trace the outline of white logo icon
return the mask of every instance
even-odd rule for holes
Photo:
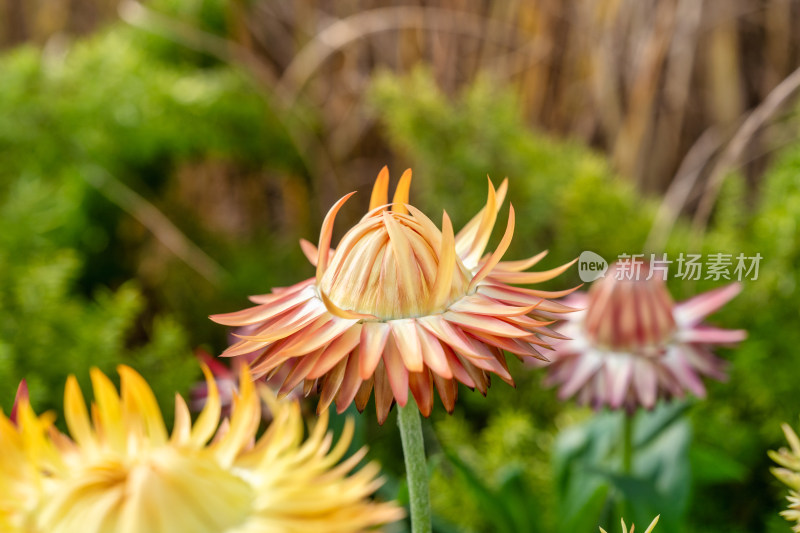
[[[599,255],[591,251],[585,251],[580,254],[578,264],[578,271],[581,281],[588,283],[594,281],[599,278],[604,277],[608,269],[608,263]]]

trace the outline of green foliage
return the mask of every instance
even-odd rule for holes
[[[740,208],[737,216],[729,215],[730,207],[722,204],[721,217],[706,237],[705,250],[721,250],[753,256],[759,252],[762,257],[758,279],[745,283],[744,291],[719,314],[718,321],[748,329],[748,339],[733,353],[729,383],[713,385],[710,390],[712,401],[698,404],[696,418],[704,422],[698,425],[698,440],[706,444],[712,443],[745,468],[744,485],[736,479],[720,484],[697,496],[710,504],[697,507],[698,522],[716,527],[729,521],[731,528],[740,527],[742,531],[750,531],[766,523],[782,507],[781,494],[769,474],[769,461],[764,451],[776,447],[781,443],[780,423],[795,420],[798,413],[797,382],[800,371],[796,350],[800,343],[800,329],[796,326],[798,314],[798,286],[800,282],[800,243],[797,237],[800,224],[800,191],[797,186],[800,173],[800,144],[785,149],[764,177],[752,213]],[[734,174],[729,177],[729,195],[736,199],[735,191],[742,188],[740,177]],[[741,501],[741,505],[724,504],[725,509],[735,509],[733,513],[721,513],[720,495],[727,501]]]
[[[188,161],[206,160],[229,161],[243,169],[259,169],[267,159],[273,168],[301,168],[301,163],[266,101],[242,74],[226,66],[193,63],[164,51],[176,47],[121,25],[62,50],[17,49],[0,59],[0,226],[0,382],[6,391],[2,403],[8,409],[19,378],[27,377],[36,408],[59,407],[66,374],[74,373],[87,388],[89,366],[96,366],[113,376],[118,363],[130,364],[146,376],[169,414],[175,390],[185,392],[198,374],[186,328],[197,323],[191,345],[210,337],[224,338],[224,328],[214,328],[205,317],[213,310],[189,295],[211,301],[226,297],[182,264],[170,270],[158,292],[148,286],[146,300],[140,284],[125,281],[139,273],[141,230],[120,208],[98,193],[87,179],[89,169],[97,168],[166,209],[173,209],[159,200],[176,168]],[[217,242],[215,236],[196,231],[196,237],[227,251],[227,244]],[[247,268],[256,250],[248,249],[234,266]],[[192,229],[192,222],[173,210],[170,215]],[[236,301],[244,295],[237,289]],[[175,303],[164,310],[164,302]]]
[[[561,505],[559,531],[590,531],[597,527],[598,517],[602,517],[600,525],[610,530],[618,516],[626,516],[636,523],[646,523],[653,516],[661,514],[660,528],[667,532],[684,531],[685,526],[681,524],[688,501],[691,484],[689,455],[690,427],[683,414],[687,405],[677,402],[670,405],[661,405],[652,412],[639,411],[632,421],[633,464],[631,473],[624,473],[621,467],[624,412],[610,412],[600,413],[583,424],[572,426],[559,435],[553,454],[553,459]]]
[[[64,236],[57,235],[74,219],[76,206],[68,187],[33,179],[24,179],[13,183],[0,194],[0,296],[0,386],[4,392],[3,405],[8,410],[18,381],[23,378],[28,380],[33,404],[39,410],[59,408],[66,375],[75,374],[85,390],[89,390],[88,369],[95,366],[112,376],[118,363],[131,365],[147,377],[166,407],[171,407],[169,400],[171,391],[185,390],[194,378],[196,365],[190,355],[185,332],[166,316],[157,317],[148,324],[139,323],[143,305],[142,296],[133,284],[124,284],[115,291],[99,287],[92,298],[88,299],[76,291],[76,279],[81,267],[80,255],[66,244]],[[144,325],[146,332],[138,332]]]

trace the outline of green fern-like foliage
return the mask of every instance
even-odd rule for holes
[[[99,287],[90,295],[82,294],[76,282],[82,267],[80,255],[61,232],[71,223],[77,203],[71,202],[69,187],[33,179],[21,179],[0,191],[0,288],[0,388],[3,392],[3,405],[8,410],[20,378],[28,381],[33,404],[39,409],[60,408],[65,378],[72,373],[88,388],[88,369],[95,366],[112,375],[116,365],[127,364],[135,367],[148,377],[167,408],[172,391],[186,390],[196,374],[196,366],[190,354],[185,333],[174,321],[165,316],[159,316],[150,321],[141,321],[144,300],[134,284],[126,283],[114,290]]]

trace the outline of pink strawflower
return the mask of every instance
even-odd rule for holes
[[[497,190],[489,181],[486,205],[457,235],[446,212],[442,215],[442,228],[408,202],[411,171],[403,173],[391,202],[388,198],[389,174],[385,167],[377,178],[371,195],[369,212],[332,247],[334,217],[350,195],[343,197],[331,208],[322,225],[318,247],[304,241],[302,248],[316,269],[316,276],[289,287],[275,288],[268,294],[250,297],[257,306],[210,318],[227,326],[255,328],[222,354],[233,358],[258,354],[250,366],[256,378],[287,372],[279,392],[284,395],[302,383],[305,394],[320,390],[319,412],[334,402],[339,413],[353,403],[362,411],[374,390],[377,418],[382,424],[394,403],[405,406],[411,392],[422,415],[430,416],[435,389],[448,413],[454,410],[458,381],[485,394],[492,374],[513,385],[505,357],[506,351],[521,357],[543,358],[539,351],[550,346],[546,337],[559,337],[547,327],[555,318],[571,309],[547,299],[561,297],[571,291],[552,292],[516,287],[551,280],[572,264],[541,272],[525,272],[544,256],[544,251],[526,260],[502,261],[514,232],[515,214],[511,207],[505,233],[495,250],[487,253],[487,246],[508,187],[505,181]]]
[[[560,385],[559,396],[563,399],[575,396],[580,403],[599,407],[606,405],[614,409],[624,407],[630,412],[641,406],[651,409],[659,398],[683,397],[687,391],[702,399],[706,392],[701,376],[705,376],[720,380],[725,380],[725,363],[710,351],[715,344],[732,345],[746,338],[746,331],[721,329],[701,324],[704,318],[720,308],[740,292],[741,284],[735,283],[699,295],[679,304],[674,303],[667,289],[661,273],[651,272],[649,264],[643,262],[637,276],[628,275],[618,263],[611,266],[603,279],[596,281],[587,293],[574,293],[565,303],[584,310],[566,315],[560,332],[570,339],[556,344],[546,383]]]

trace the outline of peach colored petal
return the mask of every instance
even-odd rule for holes
[[[443,318],[448,322],[472,330],[499,336],[512,337],[526,337],[531,333],[502,320],[489,316],[476,315],[451,311],[443,313]]]
[[[408,213],[406,206],[409,202],[409,192],[412,175],[411,169],[407,169],[401,176],[400,181],[398,182],[392,202],[392,211],[402,214]]]
[[[351,192],[340,199],[328,212],[323,222],[320,234],[318,249],[318,260],[316,272],[316,281],[318,285],[323,275],[328,265],[329,251],[330,251],[333,226],[336,215],[344,204],[355,192]]]
[[[430,416],[433,406],[433,385],[431,376],[429,371],[426,369],[421,372],[410,372],[408,377],[409,383],[409,387],[413,395],[421,414],[426,417]]]
[[[506,230],[498,246],[495,250],[482,265],[470,282],[468,292],[472,292],[476,286],[486,278],[490,274],[500,261],[510,245],[512,239],[515,226],[515,214],[513,205],[509,205],[509,216]]]
[[[441,343],[437,337],[436,337],[421,325],[417,323],[415,325],[420,342],[424,363],[436,374],[447,379],[452,379],[453,375],[449,365]]]
[[[336,404],[337,413],[342,414],[354,400],[363,381],[359,374],[359,349],[358,346],[348,358],[343,379],[335,400]]]
[[[364,322],[361,333],[359,370],[360,376],[363,380],[367,380],[374,372],[379,363],[390,333],[390,328],[388,324],[380,322]]]
[[[435,306],[441,308],[446,304],[450,296],[454,271],[456,267],[456,252],[454,243],[453,228],[449,216],[444,211],[442,225],[443,225],[438,268],[435,279],[430,298]]]
[[[400,406],[406,406],[408,395],[408,376],[409,372],[404,363],[398,347],[392,338],[387,341],[383,356],[383,360],[390,387],[395,399]]]
[[[464,257],[468,249],[476,239],[479,227],[481,222],[484,218],[487,207],[485,206],[469,221],[455,237],[457,253],[460,257]],[[505,178],[500,187],[496,190],[495,215],[504,201],[508,187],[508,180]]]
[[[327,372],[358,345],[360,341],[361,332],[361,328],[351,327],[329,344],[307,377],[311,379],[319,378]]]
[[[419,338],[416,329],[416,324],[414,319],[403,319],[401,320],[393,320],[388,322],[391,328],[395,342],[397,346],[403,362],[409,372],[421,372],[423,369],[423,356]]]
[[[496,270],[500,271],[517,272],[526,270],[539,262],[548,254],[548,250],[545,250],[527,259],[512,261],[502,261],[498,263]]]
[[[369,210],[371,211],[381,206],[385,206],[388,202],[389,171],[387,166],[383,166],[380,171],[374,184],[373,187],[370,199]]]
[[[535,284],[550,280],[564,272],[574,264],[577,260],[577,258],[568,263],[550,270],[538,272],[508,272],[496,271],[491,274],[491,279],[505,283],[518,284]]]
[[[456,248],[463,262],[468,268],[472,268],[477,265],[479,260],[483,254],[494,227],[499,207],[497,204],[496,191],[491,181],[487,176],[488,186],[487,202],[482,212],[482,216],[476,229],[474,238],[463,253],[458,249],[458,239],[456,242]]]

